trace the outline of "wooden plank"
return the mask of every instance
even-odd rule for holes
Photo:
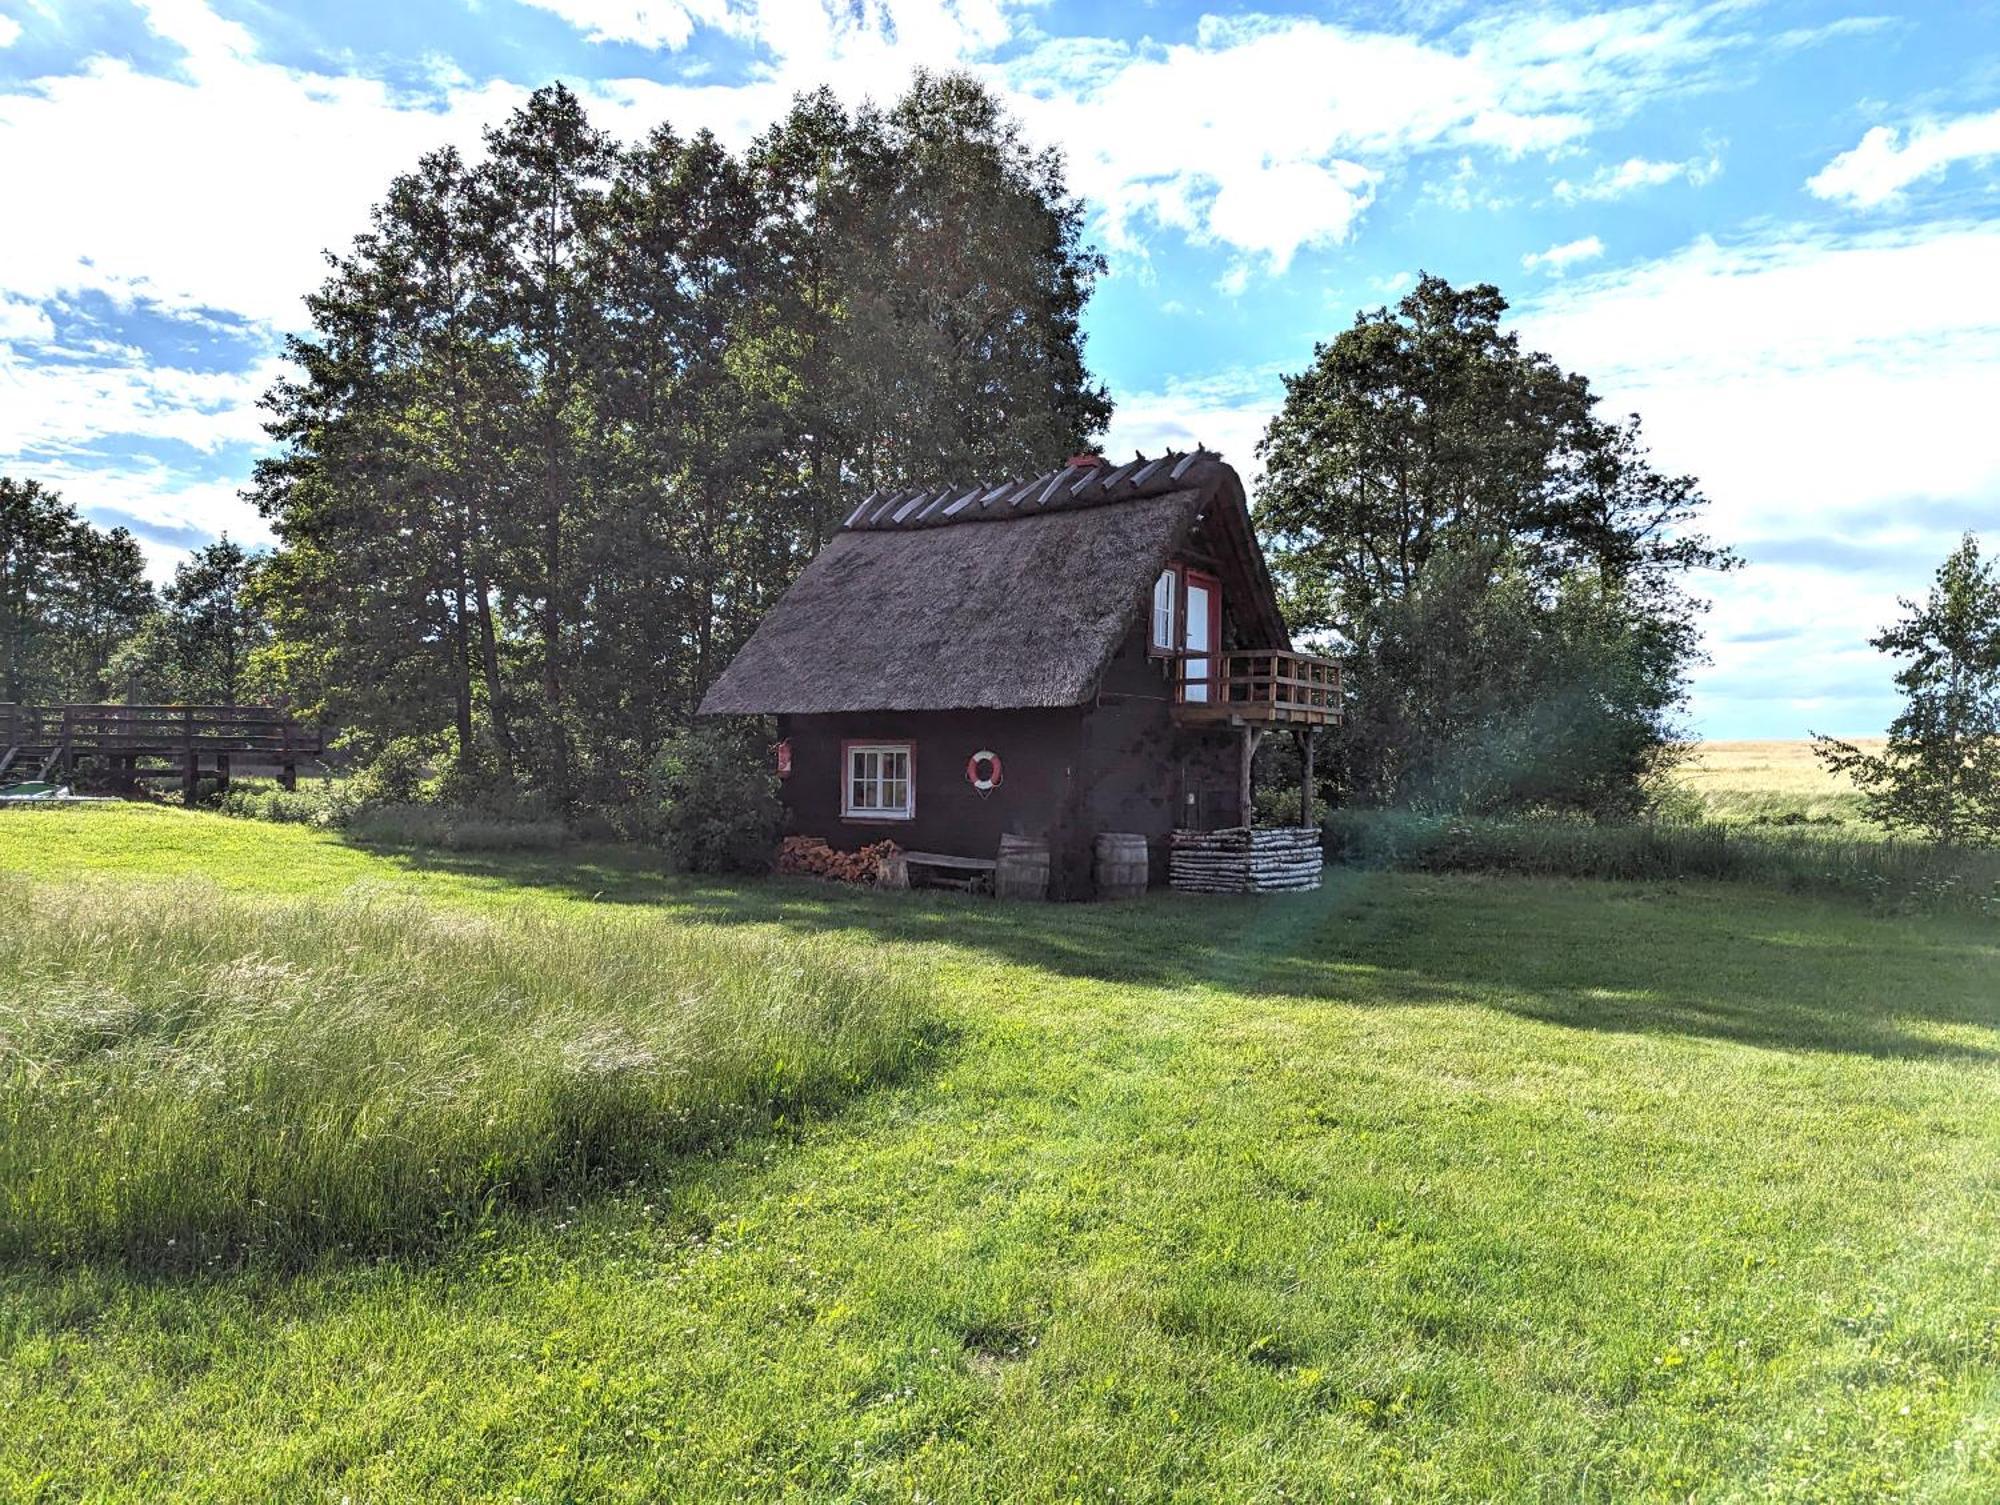
[[[900,854],[906,864],[957,869],[976,872],[990,872],[996,870],[997,860],[954,856],[956,855],[911,851]]]

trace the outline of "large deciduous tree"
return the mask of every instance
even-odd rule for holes
[[[1497,289],[1426,277],[1395,307],[1361,315],[1286,384],[1286,399],[1258,449],[1265,468],[1259,511],[1292,622],[1333,637],[1348,664],[1349,703],[1338,771],[1352,797],[1454,808],[1563,807],[1610,813],[1632,809],[1669,751],[1688,669],[1699,653],[1698,604],[1684,586],[1688,571],[1734,563],[1695,528],[1705,504],[1696,482],[1652,467],[1635,418],[1613,424],[1599,417],[1588,381],[1523,346],[1501,322],[1508,306]]]
[[[1825,736],[1815,737],[1817,752],[1832,770],[1847,774],[1861,790],[1867,815],[1891,829],[1914,832],[1941,844],[1986,845],[2000,843],[2000,582],[1990,561],[1982,559],[1977,538],[1969,532],[1940,568],[1924,603],[1903,602],[1906,616],[1870,640],[1877,649],[1909,662],[1894,677],[1906,703],[1889,728],[1888,744],[1882,754],[1867,754],[1852,744]]]
[[[1088,443],[1108,419],[1108,400],[1084,369],[1079,315],[1103,263],[1081,241],[1082,217],[1054,155],[1032,153],[983,88],[965,78],[921,76],[893,108],[847,111],[829,94],[806,96],[744,154],[663,128],[628,148],[609,142],[561,85],[542,90],[488,137],[481,161],[436,152],[391,184],[368,232],[334,258],[292,354],[299,371],[266,398],[278,452],[260,467],[254,496],[281,540],[261,583],[280,634],[265,660],[282,665],[300,700],[365,738],[443,734],[462,765],[526,782],[562,805],[632,798],[663,741],[690,718],[707,684],[839,520],[838,496],[857,486],[1028,470]]]

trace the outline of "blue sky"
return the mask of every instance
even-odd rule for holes
[[[1913,4],[1792,0],[1666,0],[1615,7],[1380,1],[1314,9],[926,0],[0,0],[0,473],[42,476],[101,521],[134,527],[159,569],[216,532],[265,536],[237,495],[263,442],[256,407],[328,247],[346,242],[392,174],[447,140],[468,148],[530,88],[560,76],[585,95],[599,121],[629,140],[662,119],[744,140],[805,86],[888,97],[916,65],[967,67],[1003,93],[1038,142],[1062,146],[1112,269],[1088,315],[1089,357],[1119,403],[1110,451],[1205,442],[1253,473],[1252,448],[1289,372],[1362,309],[1393,299],[1421,269],[1500,284],[1530,342],[1592,377],[1614,410],[1644,414],[1661,462],[1705,480],[1716,528],[1752,562],[1717,584],[1695,725],[1716,738],[1874,732],[1892,712],[1887,665],[1865,643],[1968,527],[2000,546],[2000,0]]]

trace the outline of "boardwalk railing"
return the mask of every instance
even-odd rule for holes
[[[320,728],[302,725],[284,708],[265,706],[92,704],[24,705],[0,703],[0,777],[72,777],[79,768],[90,767],[112,782],[128,783],[147,778],[179,777],[192,801],[205,764],[219,786],[226,787],[233,762],[274,767],[287,788],[295,783],[297,762],[321,755],[325,742]]]

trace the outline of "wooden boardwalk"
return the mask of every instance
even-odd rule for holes
[[[325,743],[321,729],[303,725],[282,708],[264,706],[77,704],[35,706],[0,703],[0,783],[21,778],[68,782],[81,770],[95,775],[100,783],[129,788],[145,780],[180,779],[185,800],[193,804],[204,776],[225,790],[232,774],[254,766],[274,770],[285,788],[295,788],[298,761],[321,756]]]

